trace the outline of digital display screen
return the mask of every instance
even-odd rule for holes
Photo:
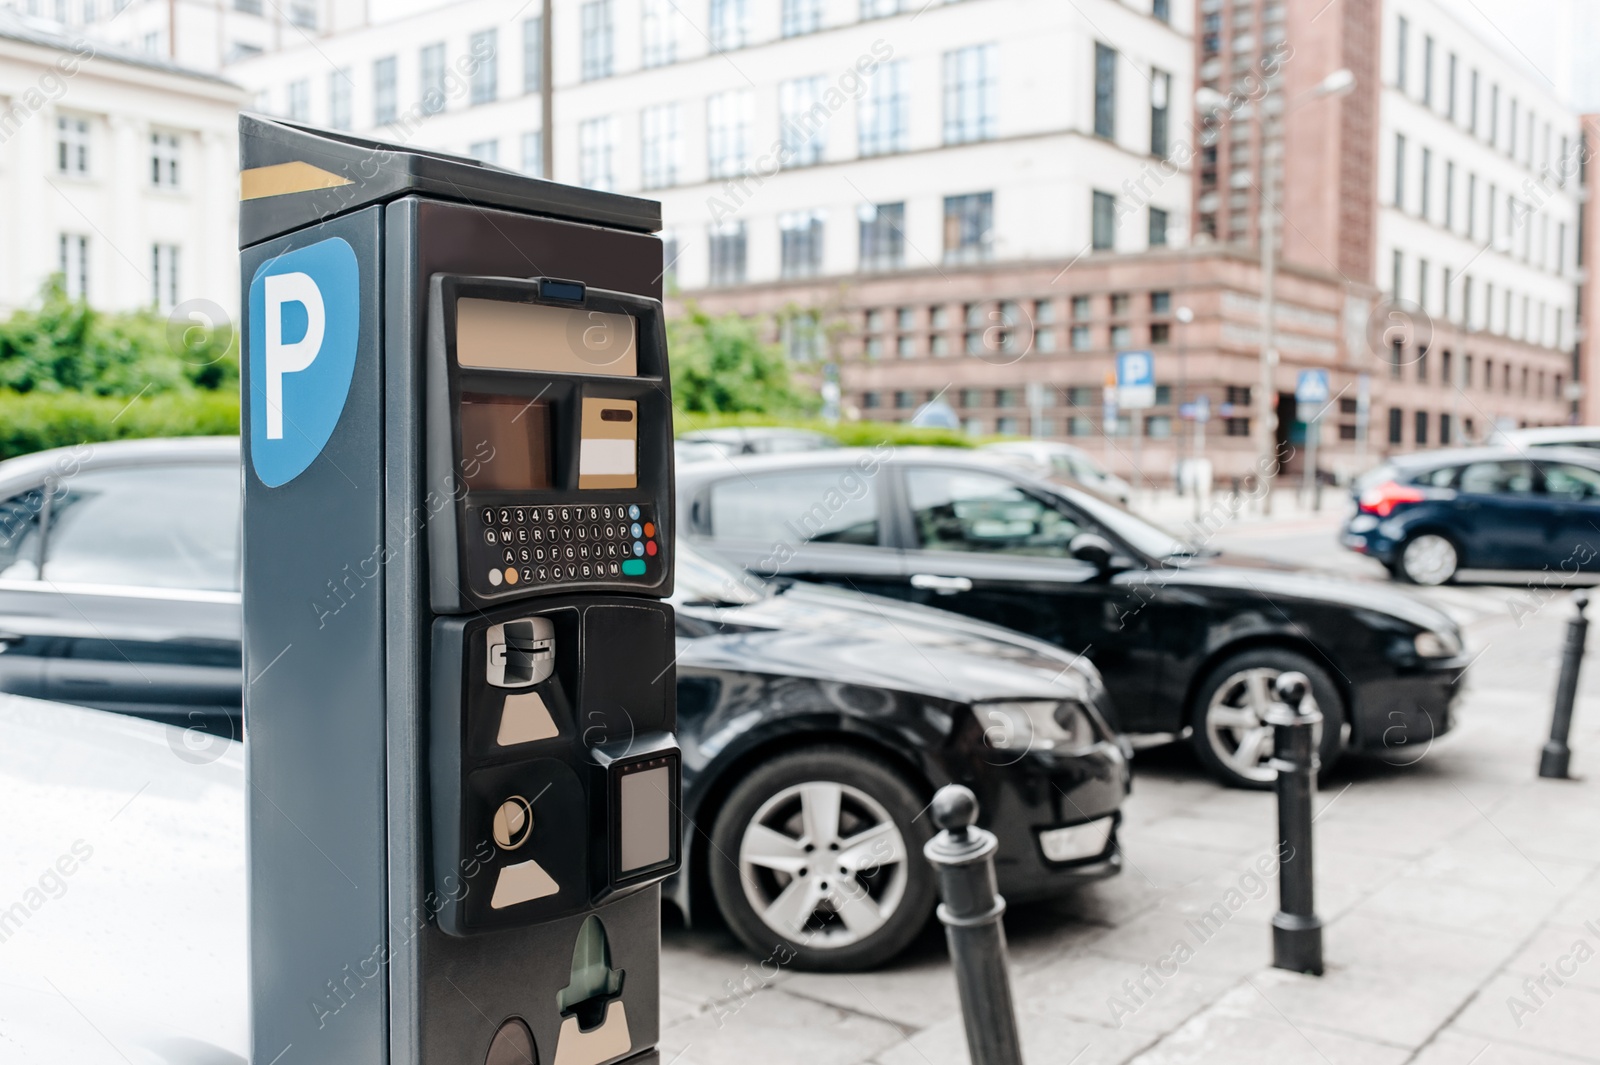
[[[515,396],[463,393],[460,406],[461,456],[463,470],[469,491],[525,491],[551,488],[552,473],[552,435],[549,405]]]

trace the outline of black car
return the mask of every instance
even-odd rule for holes
[[[679,740],[684,751],[685,872],[668,885],[667,897],[690,916],[713,900],[750,948],[767,957],[781,941],[803,968],[857,968],[878,964],[903,948],[931,915],[935,887],[920,848],[933,831],[924,808],[938,785],[959,781],[978,793],[983,824],[998,835],[1001,889],[1014,898],[1041,895],[1119,871],[1116,821],[1129,781],[1126,758],[1106,720],[1107,696],[1096,669],[1046,644],[944,612],[786,581],[765,582],[681,545],[676,595]],[[0,689],[163,720],[240,731],[239,454],[236,439],[108,444],[49,452],[0,464]]]
[[[1345,547],[1381,561],[1395,578],[1429,586],[1450,582],[1463,570],[1547,570],[1562,577],[1600,569],[1600,452],[1587,448],[1509,446],[1431,451],[1397,458],[1360,477],[1354,487],[1356,509],[1340,536]]]
[[[1371,583],[1345,581],[1253,559],[1225,557],[1178,539],[1104,499],[958,449],[900,449],[875,449],[741,459],[735,465],[695,466],[679,471],[679,540],[709,544],[759,575],[795,577],[935,605],[1028,634],[1090,658],[1104,675],[1121,729],[1139,734],[1191,734],[1200,757],[1223,781],[1243,786],[1270,786],[1270,731],[1263,721],[1273,679],[1286,669],[1305,672],[1325,721],[1320,748],[1326,766],[1342,751],[1422,743],[1449,729],[1466,662],[1459,629],[1446,615],[1409,595]]]

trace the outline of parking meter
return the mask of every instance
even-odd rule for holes
[[[678,869],[681,834],[672,615],[672,442],[657,203],[553,184],[457,158],[245,116],[241,119],[242,195],[245,708],[253,1061],[266,1065],[302,1062],[593,1065],[657,1062],[660,881]]]

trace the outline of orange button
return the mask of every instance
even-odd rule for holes
[[[652,540],[646,543],[646,554],[650,556],[655,556],[657,553],[657,546],[656,541]]]
[[[505,579],[508,584],[515,585],[518,581],[518,571],[513,567],[507,567],[505,570]]]
[[[643,533],[645,537],[653,537],[655,533],[655,529],[653,523],[647,522],[643,526]]]

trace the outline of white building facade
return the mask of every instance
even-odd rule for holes
[[[0,194],[6,239],[0,242],[0,315],[35,301],[51,274],[61,274],[67,293],[103,310],[154,308],[164,312],[191,299],[206,299],[237,316],[237,115],[247,96],[230,82],[63,34],[47,23],[0,11]]]
[[[1484,334],[1555,353],[1570,353],[1576,341],[1582,143],[1578,116],[1563,103],[1555,83],[1526,65],[1507,47],[1493,46],[1468,29],[1440,0],[1387,0],[1384,9],[1376,282],[1392,295],[1421,307],[1431,319],[1454,332]],[[1544,395],[1552,395],[1563,372],[1559,362],[1529,367],[1528,395],[1543,381]],[[1457,360],[1460,385],[1483,387],[1482,359],[1469,379],[1465,362]],[[1521,365],[1508,389],[1522,393]]]
[[[682,290],[995,261],[1070,259],[1095,250],[1136,251],[1188,241],[1187,121],[1191,80],[1189,5],[1161,0],[1084,0],[1077,4],[1019,0],[556,0],[553,6],[554,179],[661,199],[672,272]],[[469,0],[261,56],[229,68],[271,113],[480,158],[532,173],[541,173],[541,5],[520,0]]]

